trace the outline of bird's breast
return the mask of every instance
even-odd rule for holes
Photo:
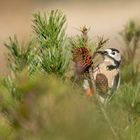
[[[108,81],[108,85],[110,89],[111,88],[113,84],[114,80],[114,78],[118,72],[118,70],[116,69],[112,70],[108,70],[106,66],[107,65],[100,65],[97,67],[96,68],[93,73],[94,79],[96,80],[97,73],[98,74],[104,74],[106,77]]]

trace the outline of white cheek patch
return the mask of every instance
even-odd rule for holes
[[[121,61],[121,58],[120,54],[117,53],[114,58],[118,61]]]
[[[120,53],[115,52],[117,53],[114,55],[112,55],[112,50],[110,49],[106,49],[106,50],[108,53],[108,55],[118,61],[121,61],[121,57]]]

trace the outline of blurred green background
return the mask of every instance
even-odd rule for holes
[[[139,7],[140,1],[133,0],[92,0],[76,0],[52,0],[48,1],[42,0],[22,1],[16,0],[10,1],[0,1],[0,48],[0,96],[0,140],[84,140],[91,140],[95,139],[100,140],[140,140],[140,65],[139,61],[140,39],[140,23],[139,19],[140,13]],[[89,38],[87,45],[93,51],[100,41],[98,40],[98,36],[104,36],[103,39],[110,38],[105,47],[119,48],[122,54],[121,75],[121,81],[120,86],[116,93],[106,105],[99,103],[95,96],[88,98],[80,85],[75,82],[71,63],[71,49],[78,44],[78,47],[84,47],[83,39],[80,35],[79,28],[84,25],[90,27]],[[51,12],[43,15],[43,11]],[[65,21],[68,26],[65,29]],[[62,10],[64,12],[58,11],[56,9]],[[50,11],[54,9],[57,11]],[[74,36],[78,34],[80,36]],[[65,14],[67,19],[65,19]],[[15,34],[18,36],[13,36]],[[74,41],[72,45],[72,40]]]

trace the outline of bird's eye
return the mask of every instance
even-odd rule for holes
[[[115,55],[115,52],[112,52],[112,55]]]

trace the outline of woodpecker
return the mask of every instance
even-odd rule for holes
[[[92,71],[92,72],[94,79],[96,87],[96,91],[97,90],[99,94],[98,94],[101,100],[102,101],[103,101],[117,89],[119,85],[120,81],[119,67],[121,62],[121,55],[119,51],[117,49],[113,48],[109,48],[104,51],[97,51],[97,53],[101,55],[103,57],[103,61],[96,66]],[[92,91],[89,83],[90,81],[85,79],[83,83],[83,86],[86,91],[87,91],[87,95],[90,95],[91,97]]]

